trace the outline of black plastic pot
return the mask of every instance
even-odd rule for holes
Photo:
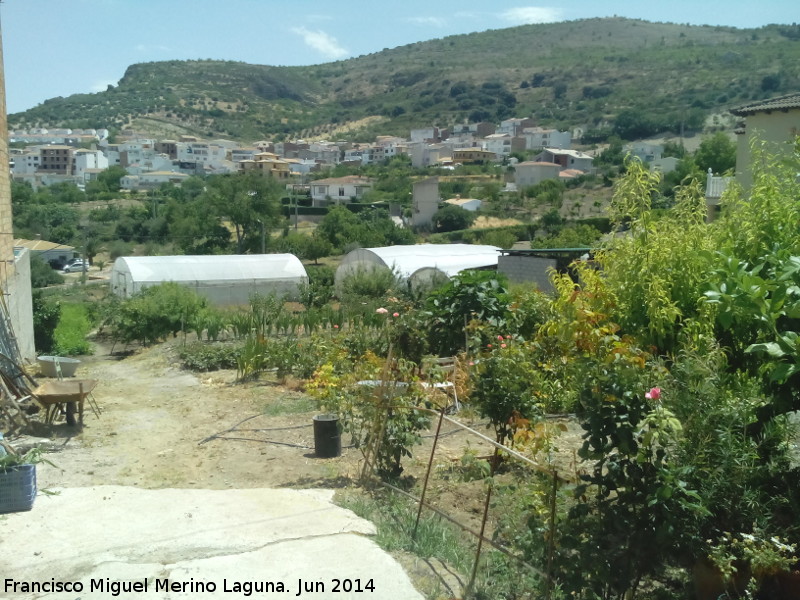
[[[330,458],[340,456],[341,452],[341,436],[339,428],[339,419],[337,415],[329,414],[321,414],[313,417],[315,452],[316,456],[320,458]]]

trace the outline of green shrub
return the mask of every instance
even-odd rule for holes
[[[114,337],[120,341],[127,343],[136,341],[146,345],[154,343],[172,334],[187,330],[196,320],[200,312],[206,305],[206,300],[187,288],[171,282],[146,288],[131,298],[120,303],[111,323]]]
[[[499,336],[479,365],[479,374],[469,399],[475,404],[481,416],[488,418],[495,431],[497,443],[511,442],[513,434],[512,426],[515,420],[522,418],[530,421],[541,414],[541,408],[538,404],[536,393],[539,387],[540,371],[536,366],[531,352],[521,343]]]
[[[45,298],[40,290],[34,290],[32,295],[33,313],[34,341],[35,347],[38,354],[45,354],[52,351],[55,344],[54,335],[61,316],[61,308],[59,303]]]
[[[429,318],[429,326],[428,333],[431,345],[441,356],[449,356],[466,349],[465,328],[469,323],[475,321],[500,329],[499,333],[506,333],[507,321],[509,314],[509,299],[504,279],[495,272],[483,271],[465,271],[452,278],[446,285],[432,292],[427,301],[426,308]],[[483,347],[485,341],[481,340],[477,343]]]
[[[385,297],[388,291],[393,288],[397,287],[398,281],[396,274],[391,270],[383,268],[365,269],[358,270],[345,277],[341,283],[339,288],[338,295],[341,299],[354,298],[362,298],[377,299]]]
[[[433,215],[432,220],[435,226],[436,232],[447,232],[465,229],[474,222],[476,217],[475,213],[466,210],[460,207],[448,204],[440,209]]]
[[[334,272],[332,268],[325,266],[309,266],[307,269],[309,280],[308,284],[300,284],[299,289],[300,303],[304,305],[306,309],[317,308],[325,305],[334,297]]]
[[[182,347],[179,352],[179,356],[185,368],[195,371],[211,371],[223,369],[237,369],[237,361],[242,350],[241,344],[210,344],[197,342]]]
[[[31,286],[34,288],[41,288],[50,285],[59,284],[64,282],[64,277],[56,270],[51,267],[38,256],[32,256],[30,260],[31,278]]]

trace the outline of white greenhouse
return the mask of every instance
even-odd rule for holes
[[[497,267],[500,248],[495,246],[463,244],[423,244],[357,249],[352,251],[346,255],[335,273],[335,282],[337,287],[348,277],[355,273],[378,269],[392,270],[400,279],[408,282],[411,287],[446,280],[462,271],[470,269],[489,269]]]
[[[284,296],[297,300],[299,284],[308,282],[307,274],[300,260],[292,254],[265,254],[256,255],[151,256],[147,257],[120,257],[114,263],[111,275],[111,290],[120,297],[127,298],[147,287],[167,282],[174,282],[186,286],[207,299],[214,305],[245,305],[253,294]]]

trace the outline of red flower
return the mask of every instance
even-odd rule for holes
[[[645,394],[645,398],[647,399],[654,400],[659,400],[661,395],[661,388],[657,387],[655,387],[650,389],[650,391]]]

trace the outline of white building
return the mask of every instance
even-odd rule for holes
[[[679,159],[675,157],[665,157],[657,159],[650,162],[650,171],[658,171],[665,174],[675,170],[679,161]]]
[[[494,153],[499,157],[504,156],[508,156],[513,152],[523,150],[525,146],[524,138],[516,137],[507,133],[495,133],[487,136],[483,139],[481,144],[482,148]]]
[[[371,189],[373,184],[372,180],[358,176],[346,176],[346,177],[322,179],[310,182],[312,200],[314,206],[325,206],[332,203],[338,204],[351,202],[363,196],[365,192]]]
[[[496,133],[504,133],[515,136],[523,132],[525,128],[534,127],[534,120],[530,118],[512,118],[501,121],[500,125],[496,128]]]
[[[462,198],[458,195],[454,198],[444,200],[444,203],[456,206],[468,211],[473,212],[479,210],[482,205],[482,200],[474,198]]]
[[[535,158],[535,162],[543,162],[559,164],[562,170],[578,170],[586,173],[592,171],[593,162],[594,158],[592,156],[576,150],[565,150],[554,148],[547,148]]]
[[[440,131],[438,127],[427,127],[429,128],[412,129],[410,132],[410,140],[413,142],[424,142],[431,143],[440,141]]]
[[[88,170],[107,169],[109,165],[108,160],[102,151],[96,150],[79,149],[74,152],[72,157],[73,163],[73,174],[82,181],[85,180],[85,175]]]
[[[529,127],[524,129],[521,135],[525,140],[525,147],[529,150],[538,150],[549,147],[564,149],[571,149],[571,143],[572,137],[571,133],[566,131],[560,132],[555,129],[546,129],[539,127]]]
[[[541,162],[527,161],[515,165],[515,183],[518,190],[522,190],[548,179],[558,179],[561,170],[561,166],[557,164],[548,162]]]
[[[40,164],[40,153],[38,149],[30,149],[22,154],[18,154],[13,157],[14,164],[11,171],[15,178],[18,176],[31,175],[35,174],[39,170]]]
[[[225,147],[221,145],[204,142],[182,142],[177,144],[177,158],[180,163],[194,163],[203,167],[208,167],[212,170],[218,171],[222,171],[227,169],[226,161],[230,162],[230,151]]]
[[[166,182],[175,185],[179,185],[190,176],[183,173],[168,171],[157,171],[155,172],[148,172],[137,175],[127,175],[121,178],[120,184],[122,189],[129,190],[145,190],[156,189]]]
[[[651,144],[643,142],[627,144],[623,147],[623,152],[638,158],[643,162],[649,163],[661,159],[663,151],[663,146],[659,144]]]

